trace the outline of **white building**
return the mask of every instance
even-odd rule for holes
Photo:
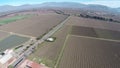
[[[52,38],[48,38],[47,41],[53,42],[55,40]]]
[[[4,53],[6,54],[4,55],[0,58],[0,68],[7,68],[12,60],[13,60],[13,55],[11,54],[12,52],[12,50],[6,50]]]

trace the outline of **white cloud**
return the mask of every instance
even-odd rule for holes
[[[83,2],[81,3],[88,4],[98,4],[108,6],[114,8],[120,7],[120,0],[118,1],[119,0],[111,1],[107,0],[103,1],[98,0],[98,1],[85,2]]]

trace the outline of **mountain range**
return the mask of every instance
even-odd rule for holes
[[[70,8],[83,9],[91,10],[102,11],[107,11],[116,12],[120,12],[120,8],[111,8],[106,6],[94,4],[87,4],[89,5],[79,3],[71,2],[45,2],[47,3],[37,4],[29,4],[18,6],[6,5],[0,6],[0,10],[1,8],[0,12],[5,12],[17,10],[31,9],[36,8],[55,8],[53,7],[58,8]]]

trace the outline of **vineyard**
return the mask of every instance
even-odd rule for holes
[[[120,44],[119,42],[114,42],[99,40],[87,38],[73,36],[69,36],[69,38],[66,44],[66,47],[65,47],[63,55],[59,64],[59,68],[119,68],[120,66],[119,56],[120,52],[119,53],[120,48],[119,44]]]

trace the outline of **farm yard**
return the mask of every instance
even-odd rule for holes
[[[64,15],[60,15],[53,13],[47,13],[49,14],[45,13],[47,14],[42,14],[37,16],[33,16],[29,18],[21,20],[8,24],[4,25],[0,27],[0,30],[2,30],[10,32],[18,33],[31,36],[36,37],[38,37],[49,31],[49,30],[55,26],[60,23],[68,17]]]
[[[28,57],[26,57],[32,61],[39,63],[39,64],[42,63],[51,68],[120,68],[120,51],[119,53],[120,48],[119,43],[120,45],[120,28],[120,24],[116,23],[102,21],[98,20],[81,18],[82,17],[69,16],[71,17],[67,20],[65,25],[53,34],[50,38],[55,38],[55,41],[51,42],[45,41],[43,43],[36,47],[32,54]],[[50,11],[50,13],[45,11],[38,11],[22,12],[11,15],[10,15],[6,18],[0,18],[1,24],[5,23],[3,24],[5,25],[0,26],[0,51],[3,51],[7,49],[12,48],[26,42],[30,39],[33,38],[39,38],[46,34],[47,32],[53,29],[53,27],[54,27],[64,21],[68,16],[60,14],[56,14],[56,13]],[[22,37],[22,36],[26,36],[27,37]]]
[[[0,41],[0,51],[5,51],[3,50],[9,49],[22,44],[28,41],[30,38],[18,36],[16,35],[11,35],[5,38]]]
[[[0,68],[120,68],[120,5],[114,5],[106,4],[107,0],[104,5],[102,2],[96,3],[96,1],[82,0],[80,4],[79,5],[80,0],[76,1],[72,2],[72,1],[67,2],[61,1],[52,2],[42,1],[41,2],[29,0],[30,1],[22,1],[24,2],[16,1],[15,2],[5,1],[1,2],[0,19]],[[83,4],[86,3],[87,1],[87,4]]]

